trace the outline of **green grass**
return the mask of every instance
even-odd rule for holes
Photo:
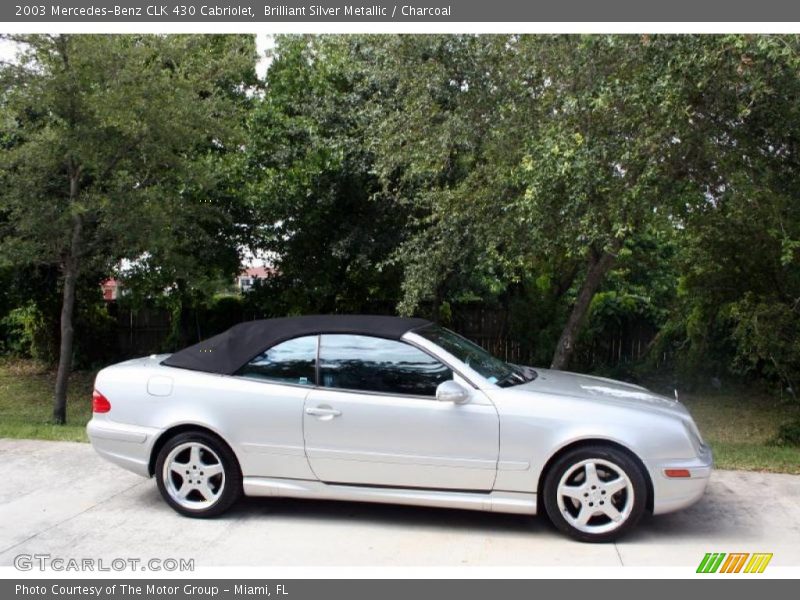
[[[737,390],[729,392],[707,392],[684,395],[681,399],[692,413],[705,439],[711,446],[714,452],[715,465],[719,468],[779,472],[800,474],[800,447],[778,446],[772,443],[781,424],[800,417],[800,405],[768,396],[761,392]]]
[[[692,412],[706,440],[713,447],[716,466],[720,468],[782,472],[800,474],[800,447],[775,446],[771,443],[782,423],[800,417],[800,406],[773,398],[762,393],[736,390],[728,392],[705,392],[685,395],[682,399]],[[76,372],[70,378],[67,426],[53,425],[51,419],[54,372],[32,361],[0,361],[0,437],[80,441],[87,441],[84,426],[91,416],[91,394],[94,372]]]
[[[79,441],[88,441],[85,431],[85,425],[91,417],[91,398],[94,376],[93,372],[76,372],[70,378],[68,392],[67,425],[57,425],[52,422],[52,405],[55,377],[55,372],[33,361],[20,361],[2,360],[0,364],[0,437]]]

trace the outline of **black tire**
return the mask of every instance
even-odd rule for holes
[[[562,532],[579,541],[595,543],[611,542],[623,536],[636,526],[644,513],[648,498],[645,476],[639,464],[627,453],[612,446],[599,444],[595,445],[579,447],[561,456],[549,469],[543,486],[544,506],[547,514],[553,524]],[[564,475],[573,471],[569,477],[586,478],[585,467],[582,476],[580,462],[598,460],[598,476],[611,478],[614,473],[603,461],[624,472],[631,484],[633,500],[625,518],[615,526],[610,517],[602,513],[594,515],[586,525],[590,527],[600,529],[605,525],[616,528],[609,531],[592,532],[583,530],[569,522],[559,506],[558,487]],[[563,500],[564,511],[568,516],[577,517],[581,509],[589,506],[590,496],[584,500],[574,500],[565,496]],[[600,496],[594,501],[600,504],[607,502],[627,507],[630,499],[627,489],[608,496]]]
[[[166,502],[178,513],[185,516],[197,518],[208,518],[217,516],[228,510],[242,495],[242,477],[239,464],[231,449],[216,436],[200,431],[180,433],[169,439],[160,450],[156,461],[154,473],[159,491]],[[197,506],[185,506],[175,499],[170,490],[177,486],[176,481],[182,482],[182,476],[169,472],[165,473],[165,464],[169,455],[184,445],[198,445],[207,449],[200,451],[204,458],[214,460],[210,467],[217,465],[216,458],[222,467],[222,477],[217,475],[206,478],[211,489],[216,488],[218,495],[210,505],[204,506],[188,497],[182,502],[197,504]],[[172,483],[165,481],[165,477],[172,477]],[[202,495],[195,498],[203,498]]]

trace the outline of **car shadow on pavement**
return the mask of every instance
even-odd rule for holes
[[[284,498],[244,497],[226,513],[216,519],[234,521],[278,517],[282,520],[294,520],[305,523],[320,522],[374,525],[404,529],[415,528],[445,531],[466,531],[485,534],[516,535],[520,533],[562,537],[544,514],[532,516],[453,509],[372,503]],[[727,490],[715,489],[710,491],[697,504],[677,512],[656,516],[646,513],[637,527],[624,537],[625,541],[635,542],[656,538],[662,541],[679,541],[687,539],[709,538],[724,539],[730,538],[743,539],[758,534],[762,527],[758,510]],[[142,499],[154,508],[160,507],[166,511],[170,510],[161,500],[155,486],[142,489]]]
[[[550,536],[560,536],[545,514],[530,516],[452,509],[366,503],[292,499],[288,498],[244,498],[231,512],[238,518],[248,518],[271,514],[292,519],[304,520],[360,522],[388,526],[424,528],[434,530],[466,530],[488,534],[508,534],[524,532]],[[740,497],[715,488],[696,504],[680,511],[656,516],[646,513],[637,527],[624,537],[627,542],[657,538],[663,541],[679,541],[687,539],[710,538],[722,539],[733,538],[740,539],[759,535],[762,529],[759,510],[752,510]]]
[[[228,512],[229,518],[244,519],[278,516],[283,520],[290,519],[307,522],[314,521],[339,522],[346,521],[352,524],[375,525],[405,529],[412,528],[422,528],[432,530],[462,530],[487,534],[510,534],[522,531],[552,535],[558,535],[547,519],[531,516],[442,508],[438,508],[372,503],[282,498],[243,498]]]
[[[642,541],[655,538],[664,541],[676,541],[708,539],[726,540],[731,539],[741,541],[748,538],[757,537],[762,533],[763,527],[757,511],[752,511],[737,498],[713,493],[709,493],[694,505],[676,512],[656,516],[646,513],[637,527],[623,538],[627,542]]]

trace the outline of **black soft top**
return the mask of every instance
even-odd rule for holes
[[[217,335],[181,350],[166,358],[162,363],[168,366],[219,374],[233,374],[253,358],[276,344],[296,337],[327,333],[368,335],[389,339],[398,339],[408,331],[430,324],[427,319],[369,315],[314,315],[258,320],[240,323]]]

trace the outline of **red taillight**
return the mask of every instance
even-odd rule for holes
[[[690,471],[687,469],[665,469],[664,473],[667,477],[672,478],[687,478],[691,477]]]
[[[106,413],[111,410],[111,406],[109,400],[97,390],[93,390],[92,400],[93,412],[100,413]]]

